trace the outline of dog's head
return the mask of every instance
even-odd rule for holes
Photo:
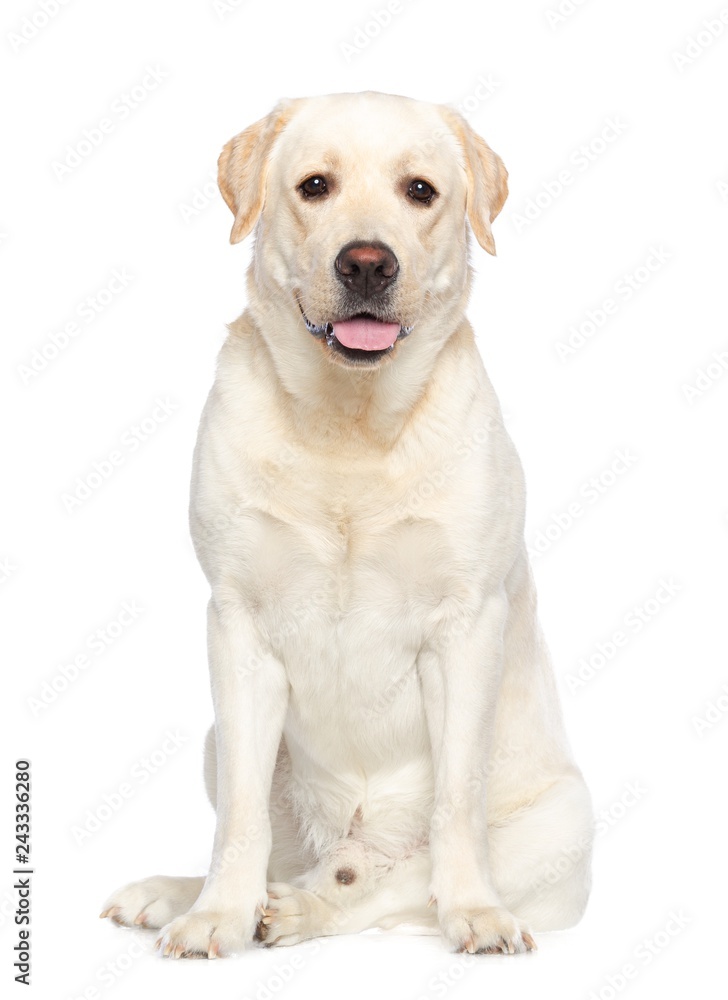
[[[507,196],[507,173],[501,160],[454,110],[401,97],[368,92],[283,102],[268,115],[229,141],[219,158],[219,185],[235,218],[230,242],[240,242],[257,225],[255,282],[267,290],[266,299],[295,312],[297,330],[308,342],[307,350],[323,352],[328,360],[347,367],[375,367],[397,354],[398,344],[430,319],[446,317],[448,308],[462,299],[467,283],[467,219],[481,247],[495,254],[491,225]]]

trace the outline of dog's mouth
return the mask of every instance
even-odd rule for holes
[[[406,337],[412,332],[413,327],[403,325],[397,321],[382,320],[372,314],[364,312],[357,313],[345,319],[316,324],[307,317],[301,307],[301,312],[307,329],[315,337],[323,342],[331,351],[349,363],[363,365],[372,365],[393,352],[396,342]]]

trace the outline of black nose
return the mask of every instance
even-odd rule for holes
[[[363,298],[369,298],[380,294],[395,280],[399,265],[396,257],[390,248],[381,243],[352,242],[341,249],[335,261],[335,267],[338,278],[347,288],[358,293]]]

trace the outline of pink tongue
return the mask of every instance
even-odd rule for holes
[[[400,325],[395,323],[386,323],[366,318],[356,318],[333,324],[333,332],[339,342],[346,347],[364,350],[372,351],[385,349],[393,345],[400,331]]]

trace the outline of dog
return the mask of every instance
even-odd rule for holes
[[[232,244],[256,230],[246,310],[229,328],[194,450],[190,519],[196,553],[212,590],[208,613],[209,655],[215,722],[206,742],[205,777],[217,818],[211,865],[207,878],[155,877],[123,887],[109,898],[102,914],[124,925],[161,928],[158,947],[165,956],[219,956],[259,943],[288,946],[311,937],[412,924],[441,935],[452,949],[475,953],[532,951],[535,932],[567,928],[581,919],[589,895],[593,822],[590,797],[565,735],[552,667],[537,619],[535,591],[524,542],[524,475],[464,312],[471,285],[470,231],[485,252],[496,253],[491,225],[507,197],[507,172],[501,160],[458,113],[446,107],[368,91],[286,101],[227,143],[219,159],[219,188],[234,217]]]

